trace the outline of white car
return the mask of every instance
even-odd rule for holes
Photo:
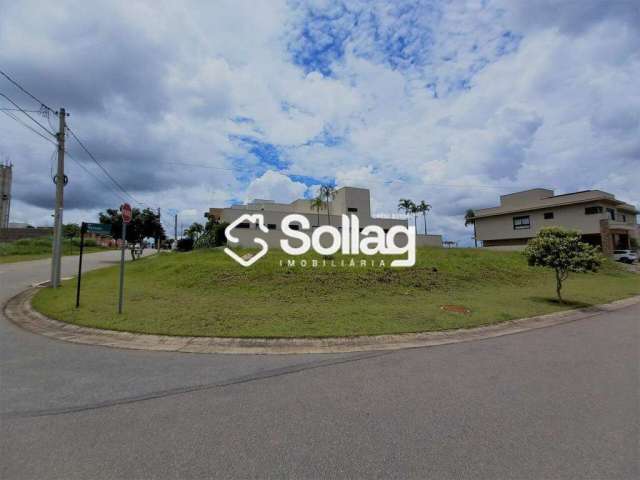
[[[630,264],[638,260],[638,256],[636,252],[632,250],[615,250],[613,254],[614,260]]]

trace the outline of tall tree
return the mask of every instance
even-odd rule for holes
[[[319,197],[323,199],[325,202],[327,210],[328,225],[331,225],[330,210],[330,205],[331,201],[335,198],[337,192],[335,186],[331,184],[323,184],[320,188],[319,193]]]
[[[185,235],[195,241],[201,236],[205,229],[203,225],[197,222],[193,222],[184,232],[184,236]]]
[[[408,216],[410,214],[414,214],[414,222],[416,217],[416,205],[412,200],[408,199],[400,198],[398,205],[398,211],[403,213]],[[417,221],[416,226],[417,228]]]
[[[132,221],[127,225],[126,234],[126,241],[133,244],[138,243],[142,245],[145,238],[157,238],[164,240],[166,236],[159,217],[157,213],[150,209],[146,208],[143,210],[136,208],[132,208]],[[112,237],[116,239],[122,239],[122,217],[119,209],[109,209],[99,213],[99,222],[105,224],[111,225]]]
[[[317,197],[316,197],[312,200],[310,205],[313,210],[316,210],[317,214],[317,226],[319,226],[320,222],[320,210],[325,208],[324,207],[325,203],[323,199],[319,194]]]
[[[63,233],[64,237],[68,238],[72,238],[77,237],[80,235],[80,227],[76,224],[70,223],[72,224],[67,224],[63,225]]]
[[[417,207],[418,212],[422,213],[424,221],[424,232],[426,236],[427,234],[427,227],[426,214],[431,210],[432,206],[428,204],[423,200],[421,200]]]
[[[465,227],[466,227],[471,224],[473,225],[474,229],[474,243],[476,249],[477,247],[477,240],[476,231],[475,214],[474,210],[470,209],[468,209],[465,214]]]

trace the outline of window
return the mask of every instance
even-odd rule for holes
[[[627,222],[626,215],[623,214],[622,217],[622,222],[626,223]]]
[[[290,224],[290,228],[293,230],[300,230],[300,225],[298,224]]]
[[[354,207],[348,207],[347,210],[349,212],[358,212],[358,209]]]
[[[245,222],[237,225],[236,228],[241,228],[246,229],[250,228],[250,223],[246,222]]]
[[[589,207],[586,207],[585,210],[585,215],[599,214],[603,212],[603,210],[601,206],[593,206]]]
[[[276,230],[276,224],[267,224],[268,231],[269,230]]]
[[[550,219],[554,219],[554,212],[545,212],[544,215],[544,219],[546,220]]]
[[[611,208],[607,208],[606,210],[610,220],[616,221],[615,220],[615,210]]]
[[[523,229],[530,229],[530,217],[528,216],[520,216],[516,217],[513,217],[513,226],[514,230]]]

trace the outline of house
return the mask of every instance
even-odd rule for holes
[[[483,247],[507,249],[522,249],[530,238],[534,237],[542,227],[557,226],[580,231],[585,242],[600,246],[605,254],[610,254],[616,249],[628,249],[631,245],[631,238],[638,237],[637,212],[635,207],[615,198],[613,194],[598,190],[589,190],[555,196],[553,190],[537,188],[500,196],[500,206],[475,210],[473,220],[475,224],[476,239],[482,241]]]
[[[247,204],[238,204],[225,208],[212,208],[204,216],[219,222],[231,223],[243,214],[263,214],[265,224],[270,231],[266,234],[262,233],[256,226],[248,223],[240,223],[233,232],[239,239],[239,245],[245,247],[256,247],[253,239],[257,237],[264,238],[271,247],[279,247],[281,239],[286,238],[280,230],[281,222],[284,217],[293,213],[304,215],[308,219],[312,229],[329,223],[335,227],[340,227],[343,215],[353,215],[358,217],[361,228],[368,225],[379,225],[385,232],[394,225],[408,226],[407,219],[384,218],[372,217],[371,212],[369,190],[364,188],[342,187],[336,191],[335,197],[329,204],[329,219],[326,207],[319,211],[312,208],[312,199],[299,199],[289,203],[277,203],[272,200],[257,199]],[[416,234],[416,246],[442,246],[442,235],[424,235]]]

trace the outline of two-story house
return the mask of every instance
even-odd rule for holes
[[[638,237],[637,210],[634,206],[617,199],[613,194],[598,190],[589,190],[555,196],[553,190],[537,188],[500,196],[500,206],[475,210],[473,220],[475,224],[476,239],[482,241],[483,247],[514,249],[524,248],[528,240],[536,235],[542,227],[557,226],[581,231],[584,241],[601,247],[604,253],[610,254],[616,249],[629,249],[632,237]]]

